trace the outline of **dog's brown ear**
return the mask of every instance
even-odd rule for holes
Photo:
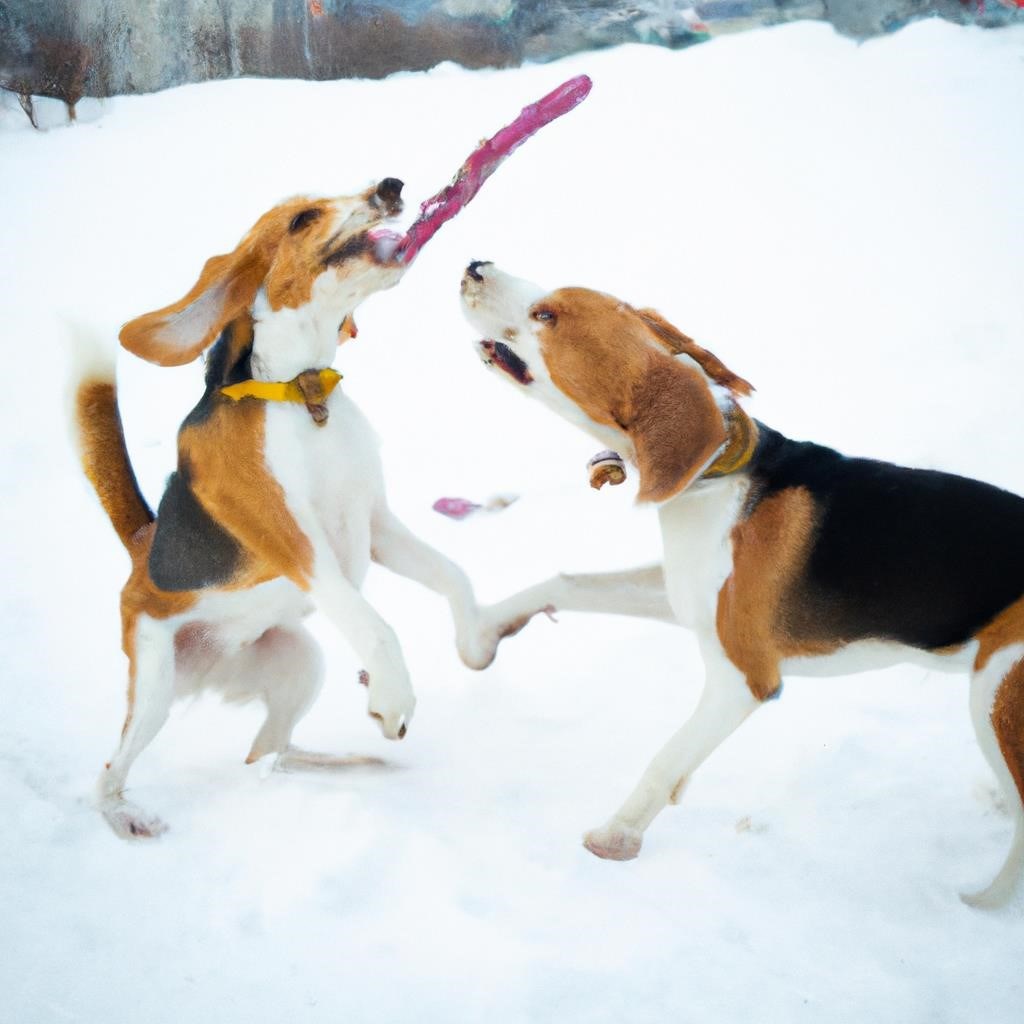
[[[651,331],[662,345],[674,354],[685,354],[694,359],[711,379],[738,395],[749,396],[754,389],[750,383],[730,370],[711,352],[698,345],[694,340],[682,332],[653,309],[641,309],[636,311],[639,318]]]
[[[233,253],[213,257],[207,261],[196,284],[182,299],[163,308],[131,320],[122,327],[119,337],[123,347],[144,359],[163,366],[176,366],[190,362],[215,341],[226,325],[250,307],[269,269],[270,257],[264,246],[253,244],[250,234]]]
[[[693,367],[664,356],[654,355],[646,372],[635,386],[632,397],[632,415],[628,430],[633,441],[641,481],[637,501],[665,501],[685,489],[725,443],[727,435],[724,420],[702,374]]]

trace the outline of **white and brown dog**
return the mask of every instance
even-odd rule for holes
[[[359,593],[370,559],[445,596],[452,607],[459,655],[474,668],[492,660],[500,631],[487,627],[463,572],[408,531],[388,509],[375,436],[330,369],[340,340],[352,332],[351,312],[368,295],[396,284],[405,268],[389,259],[397,237],[380,223],[401,210],[401,181],[389,179],[352,197],[291,199],[264,213],[233,252],[209,259],[195,285],[180,301],[125,324],[120,337],[126,349],[160,366],[188,363],[209,347],[205,393],[179,429],[177,463],[155,517],[141,495],[124,442],[112,367],[82,373],[76,390],[76,420],[84,468],[132,561],[132,573],[121,595],[123,644],[130,666],[127,716],[119,746],[98,782],[99,807],[115,832],[124,837],[154,836],[164,825],[123,798],[130,765],[164,724],[174,696],[209,686],[234,699],[263,698],[268,713],[246,760],[272,762],[287,751],[292,731],[319,691],[322,673],[320,650],[300,621],[316,605],[342,633],[365,666],[369,711],[389,739],[405,736],[416,701],[395,632]]]
[[[506,600],[499,611],[502,619],[520,618],[541,607],[614,612],[673,620],[695,631],[705,665],[706,685],[694,714],[660,751],[628,799],[604,825],[586,834],[585,845],[601,858],[628,859],[638,855],[644,831],[666,804],[677,801],[689,776],[762,702],[779,695],[783,676],[841,674],[910,660],[971,673],[971,715],[980,746],[998,778],[1014,817],[1012,849],[993,883],[967,901],[993,906],[1007,901],[1021,879],[1024,852],[1024,499],[984,483],[943,473],[848,457],[816,444],[793,441],[749,418],[736,401],[752,388],[660,316],[584,288],[549,290],[503,273],[491,263],[473,262],[462,277],[463,311],[483,339],[478,344],[483,360],[524,393],[535,397],[632,462],[639,469],[639,500],[658,505],[664,552],[664,566],[603,576],[556,578]]]

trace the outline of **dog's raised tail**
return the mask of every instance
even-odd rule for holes
[[[122,543],[130,551],[140,531],[154,520],[153,513],[142,495],[127,449],[117,399],[115,367],[113,353],[85,331],[74,330],[74,367],[72,383],[72,422],[83,468]]]

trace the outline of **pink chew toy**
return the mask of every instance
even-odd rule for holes
[[[590,92],[593,83],[587,75],[580,75],[569,80],[536,102],[524,108],[514,121],[483,142],[470,154],[449,185],[421,205],[421,212],[404,237],[391,232],[373,232],[381,261],[410,264],[442,225],[452,218],[473,199],[485,181],[505,158],[542,127],[576,107]]]

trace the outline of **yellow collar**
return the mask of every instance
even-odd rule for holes
[[[266,401],[304,403],[315,421],[320,426],[327,420],[326,400],[342,378],[341,374],[331,368],[318,370],[307,370],[288,382],[268,382],[249,380],[221,388],[220,393],[235,401],[250,397]]]
[[[742,469],[751,461],[759,440],[759,433],[755,423],[738,404],[734,403],[726,416],[727,442],[721,453],[702,475],[700,479],[715,478],[734,473]]]
[[[308,376],[312,372],[318,379],[325,398],[330,394],[342,378],[341,374],[330,367],[319,371],[305,371],[289,382],[268,382],[249,380],[221,388],[219,392],[236,401],[246,397],[251,397],[269,401],[306,403],[307,399],[306,391]]]

